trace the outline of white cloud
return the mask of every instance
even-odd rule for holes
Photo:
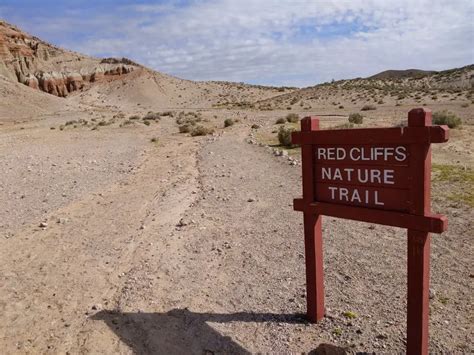
[[[312,0],[213,0],[192,2],[185,7],[174,2],[163,5],[129,5],[111,12],[107,15],[99,14],[91,18],[71,17],[49,20],[50,25],[43,26],[42,31],[55,30],[61,26],[68,33],[67,26],[82,26],[91,35],[80,39],[62,37],[61,45],[93,55],[126,56],[162,71],[188,79],[207,80],[228,80],[289,85],[310,85],[326,80],[369,75],[390,68],[404,68],[441,69],[474,63],[474,30],[472,22],[474,12],[472,0],[441,0],[423,1],[409,0],[387,1],[365,0],[318,1]],[[328,33],[330,27],[336,33]]]

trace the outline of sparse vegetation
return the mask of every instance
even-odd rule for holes
[[[373,105],[364,105],[361,109],[361,111],[363,111],[376,110],[376,107]]]
[[[291,139],[291,133],[297,130],[293,127],[289,126],[281,126],[278,132],[278,140],[280,144],[286,147],[293,147],[293,145]]]
[[[206,127],[202,125],[196,125],[191,131],[191,136],[201,136],[208,135],[214,133],[214,130],[211,128]]]
[[[357,113],[351,113],[348,118],[348,120],[350,123],[357,124],[362,124],[363,122],[363,116],[361,114]]]
[[[461,166],[441,164],[432,164],[432,178],[435,183],[449,184],[449,190],[443,189],[443,194],[447,193],[446,197],[450,200],[466,204],[471,207],[474,207],[474,191],[472,187],[474,184],[474,171],[470,168],[465,168]]]
[[[349,311],[347,311],[343,313],[344,317],[348,318],[349,319],[353,319],[357,318],[357,314],[355,312]]]
[[[229,118],[228,118],[224,120],[224,127],[229,127],[233,125],[235,124],[233,123],[235,123],[233,119]]]
[[[143,118],[144,121],[148,121],[151,120],[156,121],[161,119],[159,118],[161,118],[159,113],[155,113],[150,111],[150,112],[147,113]]]
[[[276,124],[284,124],[286,121],[286,119],[284,118],[278,118],[275,123]]]
[[[433,113],[433,124],[438,125],[446,125],[450,128],[456,128],[460,126],[461,126],[462,122],[460,118],[453,113],[445,110],[446,111],[438,111]]]
[[[299,120],[299,115],[294,113],[291,113],[286,116],[286,120],[291,123],[297,123]]]

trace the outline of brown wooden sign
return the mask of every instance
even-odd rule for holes
[[[294,200],[294,209],[304,213],[307,296],[307,317],[315,322],[324,317],[324,294],[321,219],[324,215],[399,227],[408,228],[408,296],[407,319],[407,352],[413,354],[428,354],[429,270],[430,232],[441,233],[447,229],[447,220],[444,216],[432,214],[430,210],[431,143],[442,143],[448,140],[449,129],[445,126],[431,126],[431,111],[423,109],[414,109],[408,113],[408,127],[341,130],[319,130],[319,118],[306,116],[301,122],[301,131],[292,134],[292,144],[300,144],[302,149],[303,198]]]

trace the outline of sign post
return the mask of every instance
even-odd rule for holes
[[[444,216],[432,214],[430,209],[431,143],[442,143],[448,140],[449,129],[445,126],[431,126],[431,111],[422,109],[412,109],[408,115],[408,127],[382,128],[347,130],[319,130],[319,118],[306,116],[301,122],[301,132],[292,133],[292,142],[302,146],[303,198],[294,200],[294,209],[304,213],[305,248],[307,295],[307,316],[310,321],[316,322],[324,317],[324,292],[322,239],[321,224],[323,215],[399,227],[408,229],[407,282],[408,286],[407,307],[407,354],[428,354],[429,274],[430,233],[443,233],[447,228],[447,220]]]

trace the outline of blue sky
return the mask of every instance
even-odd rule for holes
[[[26,31],[59,46],[94,56],[124,56],[160,71],[191,80],[226,80],[259,84],[305,86],[330,80],[371,75],[382,70],[415,68],[440,70],[474,63],[474,2],[470,0],[385,0],[340,0],[336,1],[300,0],[174,0],[151,1],[103,0],[88,1],[82,0],[57,1],[49,0],[3,0],[0,4],[0,18],[17,25]]]

